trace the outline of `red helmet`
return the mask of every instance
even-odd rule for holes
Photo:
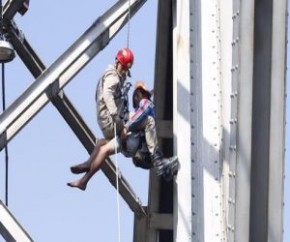
[[[130,68],[132,65],[134,60],[134,56],[132,51],[128,48],[122,48],[124,49],[119,50],[116,56],[116,59],[120,62],[122,66],[126,68]]]

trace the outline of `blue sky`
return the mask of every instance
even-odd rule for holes
[[[53,105],[49,104],[9,143],[9,208],[19,221],[24,226],[35,241],[47,242],[56,241],[74,242],[87,241],[117,241],[117,216],[116,191],[101,171],[93,177],[85,193],[68,187],[66,183],[79,177],[70,173],[69,167],[86,159],[88,154]],[[73,3],[81,1],[63,0],[59,1],[31,1],[29,10],[23,17],[18,14],[15,19],[20,29],[22,29],[27,39],[36,52],[47,67],[55,61],[97,18],[116,2],[111,0],[103,1],[84,1],[80,4]],[[117,50],[127,44],[127,27],[125,27],[106,48],[93,59],[65,88],[65,92],[96,136],[101,135],[96,122],[95,101],[94,102],[95,89],[99,76],[107,65],[113,62]],[[151,89],[153,85],[154,69],[157,1],[148,1],[133,18],[130,25],[130,48],[135,52],[135,63],[132,69],[132,83],[136,80],[145,80]],[[6,89],[7,107],[35,80],[18,57],[13,62],[6,65]],[[118,156],[120,169],[143,203],[147,205],[148,181],[148,171],[135,168],[131,161]],[[122,241],[131,241],[133,229],[133,214],[125,203],[120,198],[121,234]],[[289,179],[285,181],[285,228],[289,227],[290,222],[289,213],[290,194],[289,189]],[[0,152],[0,178],[4,177],[4,152]],[[4,202],[5,198],[4,180],[0,179],[0,197]],[[286,152],[286,177],[290,176],[289,156]],[[290,241],[289,228],[285,233],[285,241]],[[287,133],[287,151],[289,151],[289,132],[288,128]],[[287,115],[289,121],[289,111]]]

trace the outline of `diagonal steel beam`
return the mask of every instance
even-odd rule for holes
[[[67,122],[76,135],[89,153],[93,153],[92,152],[95,146],[95,141],[96,139],[93,134],[84,122],[83,120],[64,94],[63,90],[59,92],[52,88],[52,102]],[[136,195],[132,189],[129,184],[121,174],[119,170],[118,172],[119,192],[128,205],[131,209],[137,216],[141,217],[146,216],[146,213],[139,198]],[[116,167],[112,161],[108,158],[104,163],[101,168],[104,173],[107,177],[112,185],[116,188]],[[58,93],[57,95],[54,93]]]
[[[22,7],[25,0],[9,0],[7,1],[6,1],[3,7],[3,17],[4,21],[7,21],[12,20],[12,19],[20,8]]]
[[[3,203],[0,199],[0,233],[6,241],[15,241],[30,242],[34,241],[32,239],[25,230],[16,219],[8,209]]]
[[[42,61],[41,60],[30,45],[22,32],[13,20],[10,21],[10,26],[8,31],[9,39],[11,43],[16,51],[18,55],[23,62],[30,71],[35,78],[39,77],[40,75],[46,68]]]
[[[57,81],[60,89],[62,89],[94,56],[106,46],[119,30],[123,27],[127,20],[128,14],[128,1],[124,1],[120,0],[100,18],[94,22],[92,26],[47,69],[36,79],[34,83],[17,98],[0,116],[0,132],[1,140],[7,142],[29,121],[32,116],[27,114],[28,110],[34,114],[40,110],[48,101],[43,95],[49,86]],[[130,14],[132,17],[147,0],[131,0],[131,5]]]
[[[91,153],[94,147],[95,138],[93,134],[82,119],[81,117],[65,95],[63,91],[60,92],[61,85],[60,82],[61,79],[57,79],[56,81],[49,85],[41,95],[18,117],[0,138],[1,150],[5,145],[28,121],[34,117],[49,100],[51,98],[52,102],[56,107],[72,129],[89,153]],[[12,43],[18,54],[35,78],[41,75],[46,68],[29,44],[23,35],[20,35],[21,31],[20,32],[15,23],[11,22],[12,24],[9,32]],[[121,195],[133,212],[134,212],[139,216],[144,216],[146,213],[139,199],[133,191],[127,181],[120,174],[118,177],[120,186],[119,191]],[[116,187],[116,168],[113,162],[108,158],[102,167],[102,170],[108,178],[112,185]],[[106,45],[110,40],[119,30],[123,26],[125,18],[123,17],[110,26],[105,32],[111,32],[107,39],[100,38],[101,42]],[[86,52],[80,56],[80,60],[75,60],[75,63],[79,63],[74,70],[72,67],[71,70],[77,72],[82,64],[84,65],[90,60],[86,59],[84,62],[82,59]],[[136,12],[141,6],[140,6],[136,8]]]

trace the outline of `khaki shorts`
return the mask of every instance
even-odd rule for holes
[[[120,152],[121,150],[121,144],[120,139],[121,138],[117,137],[112,139],[108,142],[108,145],[110,145],[110,149],[112,150],[116,150],[117,148],[117,152]]]
[[[114,132],[114,127],[113,123],[110,123],[110,124],[103,128],[101,128],[101,130],[103,134],[105,139],[109,140],[113,139],[115,135]]]

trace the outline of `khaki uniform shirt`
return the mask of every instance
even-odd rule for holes
[[[113,65],[109,65],[100,79],[97,86],[96,95],[97,117],[98,123],[106,139],[112,139],[114,136],[114,122],[118,112],[118,107],[120,106],[121,102],[122,88],[125,81],[125,78],[120,77],[117,72],[115,67]]]

